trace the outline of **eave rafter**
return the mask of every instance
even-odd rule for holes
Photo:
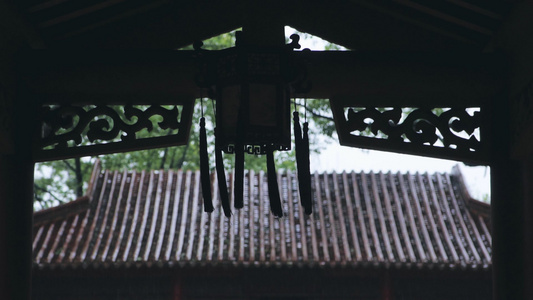
[[[212,2],[198,1],[187,2],[163,0],[151,1],[132,0],[94,1],[89,2],[81,1],[49,0],[25,7],[21,5],[29,20],[42,35],[49,48],[62,48],[79,47],[96,49],[100,48],[139,49],[175,49],[191,44],[197,40],[206,39],[232,30],[242,26],[243,9],[236,7],[235,1],[229,0]]]
[[[446,53],[378,52],[318,52],[303,53],[309,62],[308,73],[314,88],[304,96],[311,98],[335,99],[342,95],[346,99],[352,99],[353,103],[345,103],[345,107],[376,107],[389,108],[393,107],[426,108],[485,108],[499,92],[501,85],[499,64],[500,58],[494,55],[473,55],[462,53]],[[31,69],[24,79],[29,92],[35,95],[38,105],[53,104],[66,106],[77,105],[158,105],[183,103],[191,109],[200,92],[194,81],[197,71],[192,52],[183,51],[97,52],[63,53],[42,51],[33,53],[23,60],[26,68]],[[473,150],[482,152],[468,153],[454,151],[453,146],[446,153],[426,147],[406,149],[404,144],[388,144],[378,147],[350,142],[346,145],[434,156],[483,163],[488,156],[483,147]],[[478,122],[475,127],[483,131],[483,124]],[[45,159],[54,159],[52,154]],[[337,121],[340,116],[337,109]],[[341,137],[341,143],[347,141]]]

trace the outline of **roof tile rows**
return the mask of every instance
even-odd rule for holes
[[[216,211],[210,214],[203,212],[199,172],[166,171],[120,172],[95,169],[88,197],[84,197],[66,205],[36,213],[33,244],[35,264],[41,268],[66,267],[98,267],[107,266],[124,267],[148,265],[165,266],[188,265],[225,265],[266,266],[270,265],[325,266],[347,265],[354,266],[373,266],[467,268],[489,268],[491,263],[491,238],[487,216],[476,209],[469,208],[469,200],[460,186],[460,175],[439,174],[343,173],[322,174],[316,173],[312,175],[314,207],[312,216],[305,215],[299,203],[297,176],[292,172],[278,173],[278,179],[285,217],[276,219],[269,211],[266,176],[263,172],[248,171],[245,176],[244,209],[236,210],[230,219],[223,216],[217,196],[216,176],[212,176]],[[230,173],[228,186],[232,195],[232,177]]]

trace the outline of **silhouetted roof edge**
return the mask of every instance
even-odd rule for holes
[[[490,219],[491,204],[487,203],[479,200],[472,197],[467,186],[461,171],[459,165],[455,165],[452,169],[452,174],[457,181],[460,188],[461,188],[461,192],[465,198],[465,203],[468,207],[471,212],[476,214],[481,215],[486,218]]]

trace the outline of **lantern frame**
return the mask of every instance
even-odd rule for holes
[[[294,82],[302,76],[301,65],[297,63],[292,50],[299,47],[297,35],[291,37],[292,43],[278,47],[260,47],[244,44],[237,31],[236,47],[215,51],[207,51],[195,46],[196,50],[202,54],[202,61],[201,72],[197,82],[200,87],[206,87],[211,89],[211,95],[216,101],[216,144],[226,153],[235,153],[235,145],[241,145],[248,154],[265,154],[268,149],[274,150],[287,151],[291,149],[291,136],[290,99],[291,93],[295,91]]]

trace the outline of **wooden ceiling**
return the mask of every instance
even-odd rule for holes
[[[509,2],[501,0],[355,0],[304,1],[300,0],[268,1],[221,0],[217,1],[145,0],[21,0],[13,2],[41,36],[47,48],[132,48],[175,49],[243,26],[244,20],[249,17],[260,18],[263,10],[274,11],[282,22],[299,30],[313,34],[351,49],[366,50],[470,50],[477,51],[485,49],[494,33],[500,26],[510,6]]]

